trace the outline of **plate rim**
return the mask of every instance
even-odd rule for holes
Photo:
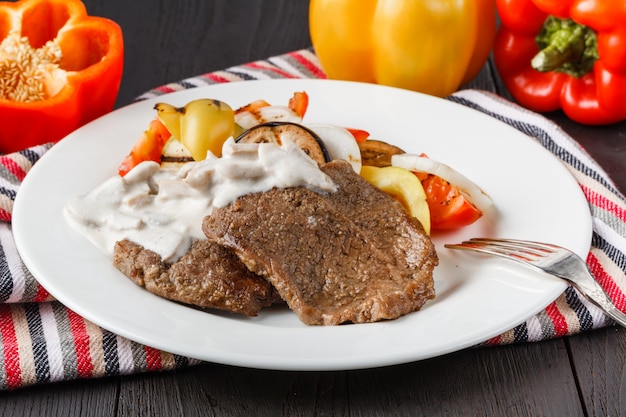
[[[423,359],[448,353],[478,344],[509,329],[507,324],[506,329],[495,329],[487,335],[451,346],[447,349],[440,349],[437,355],[410,355],[394,358],[383,357],[376,360],[366,358],[354,360],[350,364],[338,363],[344,360],[338,357],[336,361],[329,360],[325,364],[318,361],[303,361],[299,359],[283,359],[282,363],[262,361],[262,364],[253,357],[248,358],[224,356],[219,358],[200,357],[199,359],[228,364],[257,368],[284,370],[337,370],[356,369],[390,365]],[[346,88],[390,90],[402,94],[421,96],[424,100],[443,100],[450,105],[459,106],[469,112],[474,112],[477,117],[484,117],[501,124],[512,131],[519,132],[510,126],[478,111],[454,102],[405,90],[370,84],[330,80],[297,79],[291,80],[275,79],[273,80],[254,80],[244,82],[252,89],[260,86],[281,84],[285,86],[308,84],[312,86],[321,83],[329,85],[350,85]],[[192,357],[187,352],[172,352],[172,348],[169,344],[128,333],[126,329],[104,323],[92,312],[73,302],[64,298],[63,294],[50,292],[53,296],[88,320],[92,321],[102,327],[136,342],[152,346],[166,351]],[[35,175],[27,175],[19,190],[29,189],[32,178],[37,178],[39,170],[46,169],[46,161],[53,158],[78,139],[73,139],[92,126],[93,122],[73,133],[46,152],[38,163],[34,165],[31,171]],[[14,203],[13,221],[16,245],[20,254],[28,251],[28,245],[21,231],[25,229],[24,194],[18,192]],[[234,84],[228,83],[212,85],[174,92],[133,103],[118,109],[97,120],[113,117],[143,103],[183,96],[193,91],[199,93]],[[34,274],[36,270],[39,275],[45,274],[28,254],[22,258],[24,263],[38,280],[48,281]],[[564,283],[555,283],[553,292],[556,299],[566,287]],[[588,218],[587,235],[588,249],[591,243],[591,214]],[[524,317],[520,317],[518,325],[546,307],[545,306],[529,313]],[[537,143],[538,148],[560,163],[557,157]],[[387,326],[386,322],[377,327]]]

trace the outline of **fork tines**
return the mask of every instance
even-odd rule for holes
[[[547,243],[509,239],[475,238],[457,244],[445,244],[445,248],[456,249],[462,249],[487,254],[494,255],[521,263],[548,274],[562,279],[573,286],[587,299],[599,307],[610,317],[622,326],[626,327],[626,314],[619,310],[614,303],[594,277],[589,270],[587,265],[581,257],[568,249]]]
[[[543,257],[556,252],[559,248],[557,246],[540,242],[511,239],[483,238],[473,238],[458,244],[445,244],[444,247],[452,249],[462,249],[471,250],[487,254],[511,257],[516,258],[519,260],[531,261],[539,257]]]

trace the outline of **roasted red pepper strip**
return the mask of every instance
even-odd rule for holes
[[[161,162],[161,157],[164,146],[172,136],[163,123],[157,117],[151,121],[148,128],[142,135],[122,162],[118,169],[118,173],[121,177],[125,175],[136,166],[142,162],[147,161]]]
[[[308,108],[309,101],[308,94],[303,91],[301,92],[294,92],[294,95],[289,99],[288,107],[298,115],[303,118]]]
[[[61,56],[56,73],[44,75],[54,80],[43,87],[53,86],[54,94],[32,101],[21,101],[0,96],[0,152],[4,153],[47,142],[56,142],[80,126],[112,110],[119,90],[123,66],[123,40],[121,28],[115,22],[104,18],[89,16],[82,2],[78,0],[24,0],[16,2],[0,2],[0,43],[11,35],[17,38],[26,38],[31,47],[36,50],[41,48],[50,40],[60,47]],[[0,63],[11,58],[0,49]]]
[[[370,136],[369,132],[361,129],[349,128],[346,129],[352,134],[356,141],[357,142],[361,143],[366,141],[369,137]]]
[[[494,59],[500,75],[510,93],[522,105],[532,110],[546,112],[562,109],[569,118],[582,124],[603,125],[626,120],[626,41],[626,2],[610,0],[497,0],[497,6],[501,21],[494,47]]]

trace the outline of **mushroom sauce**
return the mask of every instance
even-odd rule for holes
[[[172,262],[187,252],[193,239],[203,239],[202,224],[203,218],[211,212],[213,207],[223,207],[245,194],[267,191],[275,187],[280,188],[303,186],[319,192],[333,192],[336,184],[292,141],[284,141],[282,146],[268,143],[256,144],[237,144],[230,138],[224,145],[222,158],[210,155],[203,161],[182,164],[178,167],[162,168],[155,162],[143,162],[123,177],[114,176],[89,193],[71,200],[65,207],[65,217],[71,225],[105,253],[112,255],[115,242],[128,239],[160,255],[165,262]]]

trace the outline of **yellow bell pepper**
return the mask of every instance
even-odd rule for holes
[[[492,47],[496,29],[495,0],[311,0],[309,11],[310,33],[314,49],[328,78],[375,83],[409,89],[441,97],[451,94],[478,74],[488,57]]]
[[[362,166],[360,174],[365,180],[393,197],[404,206],[409,214],[417,219],[422,225],[426,233],[430,234],[431,226],[430,211],[424,189],[418,177],[410,171],[403,168],[392,166],[381,167],[369,166]]]

